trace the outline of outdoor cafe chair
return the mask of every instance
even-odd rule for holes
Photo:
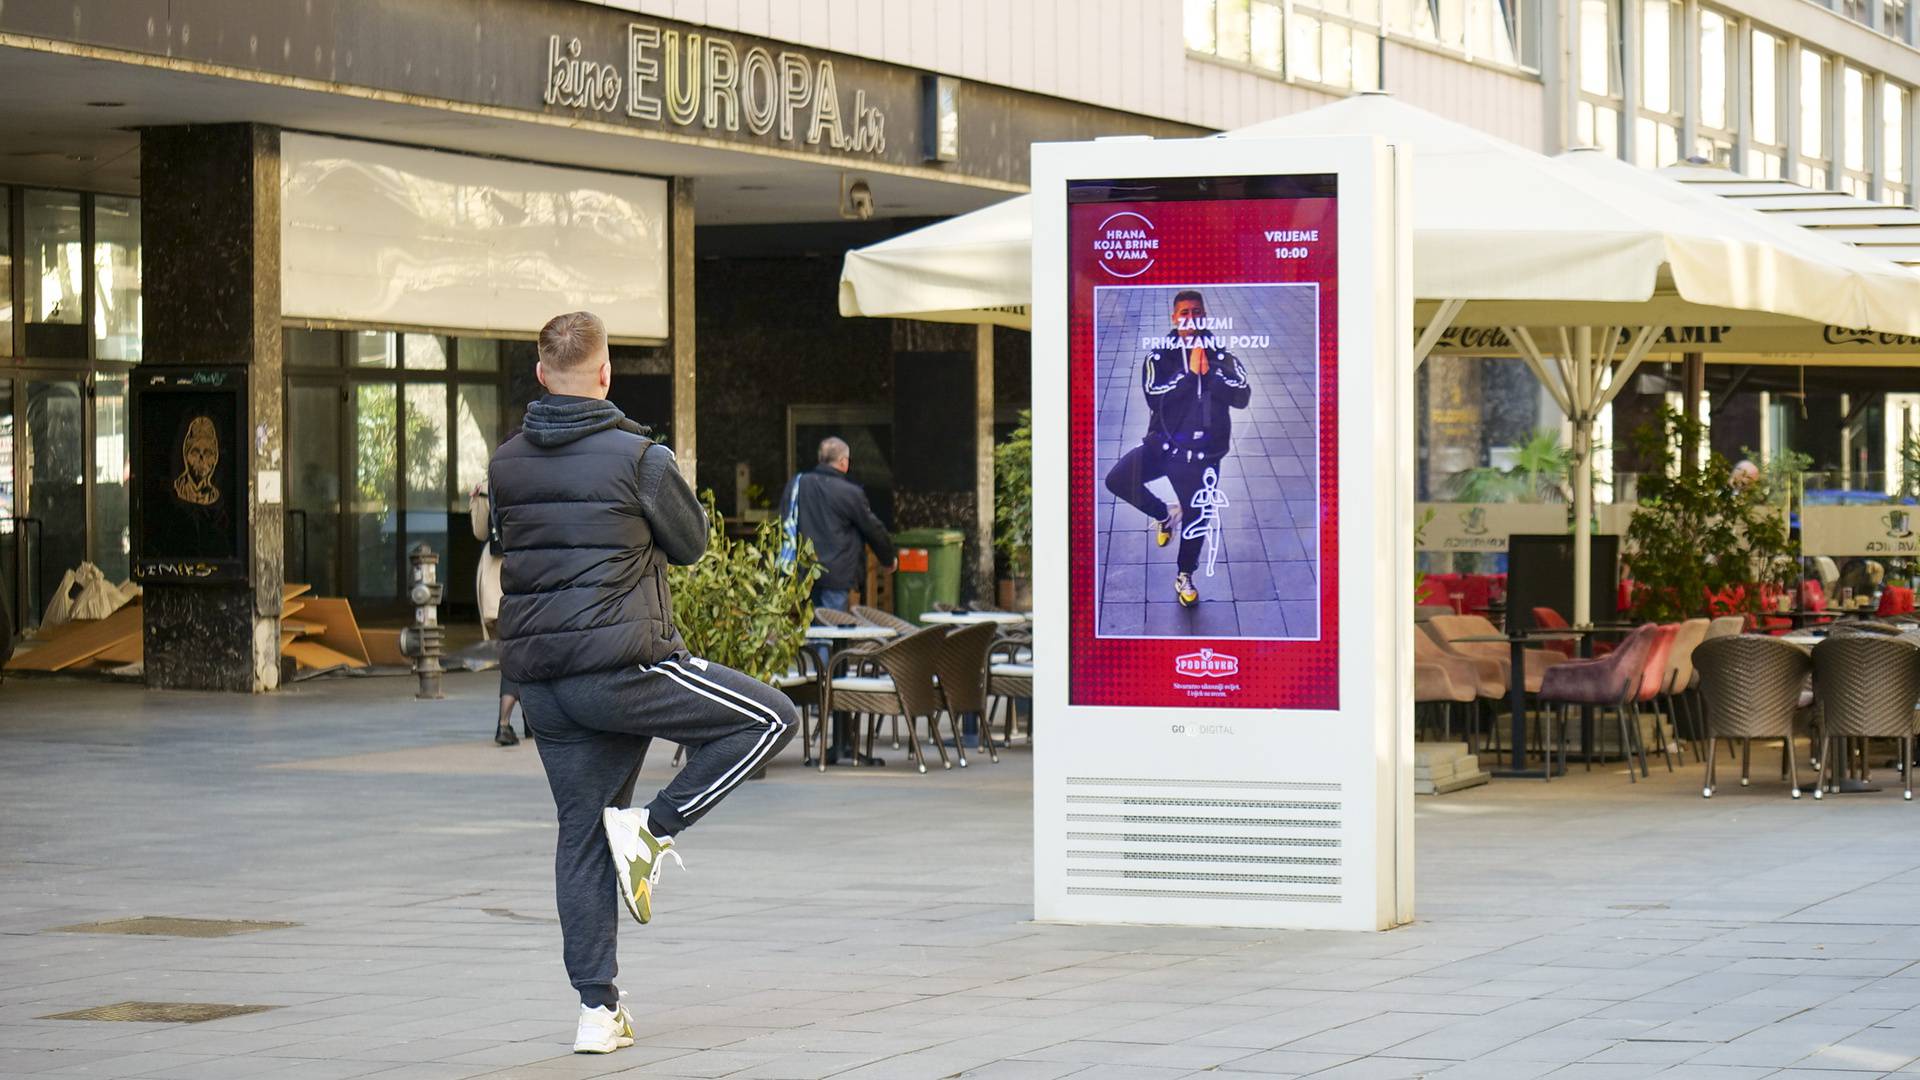
[[[918,625],[891,612],[865,605],[854,605],[850,610],[854,617],[868,624],[891,628],[903,634],[911,633],[920,629]]]
[[[849,613],[830,608],[815,606],[813,610],[814,619],[822,625],[840,627],[851,627],[863,625],[862,620]]]
[[[1640,737],[1639,705],[1652,705],[1655,720],[1654,731],[1660,743],[1669,772],[1674,771],[1671,734],[1662,731],[1661,701],[1668,673],[1668,661],[1680,629],[1680,624],[1661,624],[1656,626],[1656,632],[1643,665],[1640,685],[1633,699],[1634,709],[1632,717],[1631,732],[1639,752],[1641,775],[1648,776],[1647,753]]]
[[[1743,616],[1733,615],[1712,617],[1704,639],[1711,640],[1726,636],[1740,635],[1744,631],[1745,621]]]
[[[1440,707],[1443,719],[1442,741],[1450,741],[1453,705],[1471,703],[1476,700],[1476,690],[1472,681],[1458,682],[1453,678],[1454,672],[1441,663],[1415,660],[1414,700],[1417,707],[1423,705]]]
[[[1783,752],[1783,779],[1789,779],[1792,799],[1801,797],[1793,748],[1795,718],[1803,706],[1802,687],[1812,669],[1812,660],[1804,650],[1770,635],[1735,635],[1701,642],[1693,651],[1692,663],[1700,673],[1700,693],[1706,709],[1706,774],[1702,797],[1711,799],[1717,787],[1716,741],[1720,739],[1741,740],[1741,787],[1750,784],[1751,744],[1753,739],[1781,739]]]
[[[973,713],[981,744],[995,764],[998,760],[994,741],[986,719],[989,658],[995,643],[994,623],[983,623],[949,629],[934,658],[937,681],[953,735],[958,763],[963,769],[968,765],[960,719],[962,713]],[[939,743],[938,723],[929,723],[935,740]]]
[[[1501,681],[1510,689],[1512,674],[1506,670],[1511,666],[1509,645],[1499,642],[1461,642],[1461,638],[1485,636],[1501,636],[1501,632],[1485,617],[1477,615],[1451,615],[1434,617],[1427,624],[1441,643],[1460,653],[1492,659],[1499,663],[1503,672]],[[1529,648],[1524,651],[1525,669],[1523,673],[1525,689],[1532,694],[1539,691],[1544,671],[1566,660],[1557,653],[1542,649]]]
[[[1032,700],[1034,666],[1030,636],[1023,640],[1017,637],[1004,637],[994,642],[989,652],[988,693],[990,700],[989,715],[982,720],[983,733],[989,727],[993,711],[1003,704],[1006,710],[1002,743],[1012,746],[1018,700]],[[1031,712],[1027,736],[1029,745],[1032,741]]]
[[[1569,623],[1556,609],[1544,606],[1537,606],[1532,609],[1534,628],[1541,630],[1564,630],[1569,628]],[[1545,647],[1558,652],[1568,659],[1574,658],[1576,642],[1570,639],[1547,642]]]
[[[914,727],[919,718],[928,717],[930,725],[942,706],[935,682],[935,654],[945,637],[945,628],[934,625],[894,639],[871,651],[844,651],[834,658],[829,673],[827,701],[830,709],[868,716],[864,728],[869,756],[880,717],[898,716],[906,719],[912,757],[920,773],[928,771]],[[943,746],[940,753],[945,764],[946,756]]]
[[[1618,721],[1623,752],[1628,755],[1628,775],[1637,784],[1632,753],[1637,741],[1629,732],[1627,706],[1637,698],[1651,649],[1660,628],[1650,623],[1634,629],[1613,652],[1596,659],[1570,661],[1550,668],[1543,677],[1539,698],[1541,704],[1557,706],[1551,719],[1554,728],[1547,742],[1546,778],[1553,774],[1552,750],[1556,742],[1560,751],[1560,767],[1564,770],[1567,759],[1567,717],[1574,706],[1614,710]]]
[[[1498,666],[1490,663],[1447,651],[1422,629],[1417,626],[1413,632],[1415,664],[1438,668],[1447,688],[1440,697],[1421,699],[1416,692],[1416,701],[1445,701],[1447,707],[1443,711],[1443,737],[1451,738],[1453,704],[1467,704],[1471,707],[1481,699],[1498,700],[1505,691],[1498,679]],[[1470,722],[1463,726],[1470,751],[1473,747],[1476,723]],[[1455,696],[1455,690],[1464,691],[1464,696]]]
[[[1693,700],[1692,687],[1698,682],[1692,656],[1703,641],[1710,626],[1710,620],[1701,616],[1679,623],[1667,661],[1661,696],[1671,727],[1669,734],[1676,745],[1681,737],[1681,712],[1688,712],[1686,737],[1696,742],[1696,758],[1701,751],[1697,743],[1701,726],[1689,707]]]
[[[825,745],[824,731],[831,717],[827,707],[827,687],[821,654],[811,647],[803,647],[796,651],[793,669],[772,679],[773,685],[784,693],[800,712],[803,730],[801,736],[804,764],[810,766],[816,763],[812,755],[816,725],[821,731],[821,746]]]
[[[1835,766],[1829,751],[1833,738],[1865,740],[1877,738],[1898,739],[1900,744],[1905,799],[1912,800],[1912,771],[1915,704],[1920,698],[1920,647],[1908,640],[1874,634],[1835,634],[1813,647],[1814,694],[1823,715],[1817,757],[1818,767],[1814,797],[1820,800],[1827,789],[1827,772]],[[1864,773],[1867,757],[1864,748],[1859,759]],[[1851,762],[1851,754],[1843,754],[1843,761]]]

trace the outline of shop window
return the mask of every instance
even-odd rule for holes
[[[456,340],[456,361],[458,369],[464,372],[498,372],[500,359],[500,341],[491,339],[463,338]]]
[[[486,476],[489,461],[497,444],[500,421],[499,388],[491,383],[467,383],[458,385],[455,422],[456,483],[454,512],[467,513],[471,494]]]
[[[1846,64],[1843,68],[1842,90],[1841,145],[1841,188],[1856,197],[1868,198],[1872,190],[1870,160],[1872,131],[1871,102],[1868,77],[1863,70]]]
[[[1882,157],[1881,201],[1893,205],[1909,204],[1908,171],[1906,157],[1909,147],[1905,136],[1908,119],[1909,94],[1907,89],[1890,81],[1882,83],[1881,106]]]
[[[409,383],[405,388],[405,431],[406,481],[403,498],[405,536],[403,541],[408,550],[418,543],[427,543],[444,562],[448,555],[447,540],[452,499],[449,490],[448,386],[443,383]]]
[[[1737,125],[1733,109],[1732,75],[1738,66],[1731,21],[1720,12],[1702,8],[1699,15],[1699,112],[1695,154],[1713,164],[1733,168],[1734,133]]]
[[[1287,40],[1287,74],[1290,79],[1355,90],[1378,89],[1380,85],[1379,0],[1297,0],[1289,17]]]
[[[1598,147],[1618,157],[1620,145],[1620,99],[1622,88],[1618,10],[1612,0],[1581,0],[1579,7],[1578,43],[1580,96],[1576,110],[1577,137],[1582,144]]]
[[[23,207],[25,280],[24,309],[27,356],[83,358],[86,354],[86,328],[83,321],[83,298],[84,254],[82,244],[81,196],[76,193],[30,190],[24,193]]]
[[[1679,85],[1675,74],[1681,70],[1676,44],[1684,38],[1678,31],[1682,5],[1671,0],[1641,0],[1641,14],[1639,115],[1635,119],[1635,162],[1643,166],[1658,167],[1672,164],[1679,160]]]
[[[1784,84],[1780,77],[1783,49],[1781,40],[1766,31],[1755,29],[1751,31],[1750,144],[1745,170],[1749,175],[1765,178],[1781,178],[1785,176],[1784,166],[1787,156],[1785,133],[1781,121],[1781,98]]]
[[[448,366],[448,338],[436,335],[412,333],[402,334],[404,367],[409,370],[446,370]]]
[[[341,360],[341,334],[336,331],[289,328],[283,334],[283,361],[286,366],[298,368],[339,368]]]
[[[101,375],[95,377],[94,398],[94,459],[92,560],[112,582],[125,581],[129,574],[130,543],[129,510],[130,448],[128,438],[127,396],[128,380],[126,374]]]
[[[142,245],[139,201],[134,198],[100,195],[93,198],[94,337],[96,358],[138,362],[142,355]]]
[[[11,194],[8,188],[0,185],[0,356],[10,355],[13,350],[13,325],[14,317],[12,281],[11,210]],[[0,483],[10,476],[10,471],[0,471]],[[11,513],[6,510],[0,510],[0,514]]]
[[[1796,153],[1795,178],[1803,185],[1818,189],[1827,189],[1830,179],[1830,157],[1826,119],[1829,114],[1829,61],[1824,55],[1802,47],[1798,59],[1800,129]]]
[[[383,331],[361,331],[353,333],[352,366],[359,368],[392,369],[396,367],[396,334]]]

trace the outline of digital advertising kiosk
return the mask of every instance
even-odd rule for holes
[[[1412,920],[1412,384],[1407,151],[1367,136],[1294,139],[1107,140],[1033,147],[1033,347],[1035,680],[1035,908],[1041,921],[1380,930]]]

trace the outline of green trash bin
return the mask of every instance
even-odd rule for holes
[[[894,534],[892,538],[898,561],[894,579],[894,613],[917,623],[922,614],[933,609],[936,603],[958,604],[959,600],[964,532],[952,529],[915,529]]]

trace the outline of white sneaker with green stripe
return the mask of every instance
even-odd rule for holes
[[[616,874],[617,890],[624,904],[637,921],[644,924],[652,920],[651,892],[667,857],[685,869],[674,847],[672,838],[658,838],[650,832],[647,812],[644,807],[627,809],[608,807],[603,812],[603,822]]]
[[[624,1002],[620,1002],[612,1009],[602,1006],[591,1008],[582,1006],[573,1049],[575,1053],[605,1054],[633,1045],[634,1039],[630,1016],[624,1006]]]

